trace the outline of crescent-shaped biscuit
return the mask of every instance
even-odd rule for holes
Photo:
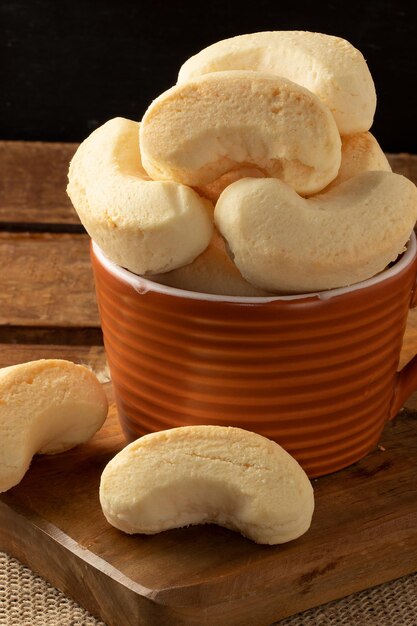
[[[19,483],[28,469],[34,454],[53,454],[62,452],[88,440],[102,425],[107,415],[108,406],[106,396],[96,377],[88,368],[63,360],[45,359],[7,367],[0,370],[0,493],[9,489]]]
[[[138,274],[165,272],[189,263],[206,248],[212,237],[212,205],[190,188],[175,182],[151,181],[141,165],[139,142],[139,124],[123,118],[116,118],[109,121],[95,131],[81,144],[71,162],[67,192],[87,232],[112,261]]]
[[[372,124],[376,106],[376,96],[374,84],[365,60],[360,51],[347,41],[338,37],[319,33],[299,31],[276,31],[247,34],[220,41],[206,48],[186,61],[179,71],[178,83],[183,83],[207,73],[230,70],[249,70],[267,72],[284,77],[303,86],[318,96],[329,108],[333,114],[341,134],[350,134],[369,130]]]
[[[322,191],[324,192],[361,173],[367,171],[385,171],[392,172],[391,167],[385,155],[375,137],[369,132],[351,134],[342,137],[342,156],[341,165],[337,177]]]
[[[271,544],[285,543],[302,535],[310,527],[314,506],[314,496],[310,481],[296,460],[275,443],[257,434],[237,428],[214,426],[187,426],[150,434],[131,443],[113,458],[103,471],[100,487],[100,501],[105,516],[110,524],[127,533],[153,534],[170,529],[196,524],[214,523],[239,532],[258,543]]]
[[[385,155],[374,136],[369,132],[342,136],[341,163],[337,176],[321,193],[325,192],[345,181],[365,171],[392,171],[389,163]],[[254,167],[241,167],[230,171],[220,177],[211,183],[196,188],[197,193],[209,199],[215,205],[219,197],[226,187],[242,178],[261,178],[265,177],[261,171]]]
[[[143,167],[152,178],[175,180],[196,187],[209,183],[238,166],[254,166],[269,176],[280,178],[289,184],[301,194],[310,194],[321,190],[336,177],[341,162],[341,142],[339,133],[330,111],[314,94],[286,79],[268,74],[242,71],[208,74],[172,88],[160,96],[150,105],[141,123],[140,138]]]
[[[209,245],[204,252],[195,259],[192,263],[167,273],[148,277],[153,281],[176,288],[198,292],[221,295],[252,297],[258,297],[270,295],[266,292],[253,286],[244,279],[236,266],[228,255],[224,241],[215,228],[213,237]]]
[[[417,190],[414,184],[404,177],[392,172],[364,172],[323,194],[306,199],[299,196],[291,187],[276,179],[242,179],[227,187],[218,200],[215,210],[215,223],[227,241],[237,266],[246,280],[262,289],[271,291],[303,293],[350,285],[368,278],[380,272],[402,252],[417,219]]]
[[[344,135],[342,139],[342,159],[337,177],[320,192],[323,193],[363,172],[372,172],[376,171],[391,172],[391,167],[381,147],[375,138],[370,132]],[[215,204],[224,190],[233,183],[242,178],[265,178],[265,174],[255,167],[246,167],[242,166],[224,174],[211,183],[194,188],[197,192]]]

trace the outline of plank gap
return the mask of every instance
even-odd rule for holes
[[[76,224],[66,223],[21,222],[0,222],[0,232],[19,233],[42,233],[65,234],[65,233],[72,234],[80,234],[85,235],[86,231],[81,223]]]
[[[0,328],[0,343],[7,344],[29,344],[77,346],[103,346],[103,338],[101,328],[95,327],[74,328],[68,327],[49,328],[45,327],[41,328],[34,326],[2,325]]]

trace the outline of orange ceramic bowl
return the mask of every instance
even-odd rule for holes
[[[190,424],[231,425],[255,431],[276,441],[298,460],[310,477],[326,474],[350,465],[368,453],[378,442],[385,422],[396,414],[405,399],[417,385],[417,364],[415,358],[400,374],[396,373],[409,306],[413,306],[417,267],[417,245],[413,234],[406,251],[394,265],[374,278],[347,288],[294,296],[256,298],[217,296],[180,290],[154,283],[113,264],[93,242],[92,260],[105,345],[122,428],[128,440],[153,431]]]

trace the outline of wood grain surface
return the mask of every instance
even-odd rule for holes
[[[0,205],[0,367],[40,358],[65,358],[90,366],[104,383],[111,405],[109,420],[91,442],[61,455],[36,458],[21,484],[0,497],[0,548],[10,552],[112,626],[128,625],[189,626],[261,626],[301,610],[417,570],[417,421],[412,412],[404,411],[385,429],[381,446],[353,467],[314,481],[317,506],[311,530],[299,540],[279,547],[258,546],[228,530],[212,526],[171,531],[152,537],[124,535],[107,524],[98,503],[99,476],[106,463],[124,444],[117,420],[101,336],[89,258],[89,243],[65,194],[66,167],[75,145],[0,143],[0,167],[3,183]],[[410,312],[400,364],[405,364],[417,350],[417,309]],[[417,158],[406,155],[390,155],[394,168],[417,181]],[[417,410],[417,397],[411,397],[406,406]]]
[[[70,144],[31,142],[0,142],[0,222],[7,222],[13,225],[25,223],[30,224],[41,224],[45,226],[49,224],[80,224],[77,216],[66,193],[68,164],[76,149],[77,144]]]
[[[99,321],[95,297],[94,286],[89,257],[89,238],[85,235],[38,233],[4,233],[0,234],[0,267],[8,269],[0,273],[0,324],[21,325],[44,327],[99,327]]]
[[[91,442],[60,455],[35,458],[29,471],[19,485],[0,497],[0,549],[9,551],[103,619],[110,626],[156,625],[265,626],[285,616],[414,571],[417,563],[417,419],[405,411],[394,423],[387,426],[380,447],[352,467],[314,482],[316,509],[311,529],[300,539],[278,547],[259,546],[228,530],[213,526],[197,527],[166,532],[153,536],[128,536],[108,525],[102,514],[98,498],[99,476],[106,464],[124,445],[112,404],[109,420]]]

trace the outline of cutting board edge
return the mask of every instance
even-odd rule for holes
[[[271,589],[265,588],[265,598],[260,594],[252,595],[252,607],[246,606],[246,615],[239,614],[238,605],[242,603],[243,597],[232,597],[215,605],[207,606],[183,604],[175,606],[175,589],[166,595],[163,590],[151,590],[134,581],[103,559],[80,545],[57,527],[19,504],[7,502],[7,494],[1,494],[0,499],[0,548],[19,560],[97,617],[105,621],[108,626],[151,626],[200,626],[202,611],[206,612],[206,616],[214,620],[209,623],[213,626],[268,626],[275,620],[281,620],[294,614],[413,573],[417,570],[417,557],[414,564],[402,567],[390,567],[371,584],[356,579],[351,581],[350,588],[344,586],[342,593],[336,593],[331,572],[320,593],[315,599],[308,593],[302,601],[299,597],[296,611],[289,609],[292,600],[284,597],[284,605],[280,611],[276,607],[276,600],[271,600]],[[44,554],[49,551],[54,558],[52,565],[65,561],[65,570],[51,566]],[[417,556],[417,538],[414,552]],[[181,587],[177,591],[180,600]],[[221,622],[216,620],[222,615]],[[261,615],[258,606],[262,606]],[[238,620],[233,619],[234,614]]]
[[[65,533],[32,512],[15,505],[11,505],[4,501],[5,493],[0,498],[0,548],[21,562],[78,603],[96,617],[105,620],[107,626],[120,626],[120,618],[125,626],[156,626],[165,622],[149,621],[149,615],[158,607],[146,594],[152,595],[151,591],[133,581],[105,561],[88,550],[81,547]],[[115,601],[119,607],[117,621],[113,621],[115,613],[114,606]],[[65,570],[60,567],[61,562],[65,562]],[[49,552],[50,561],[44,556]],[[116,584],[117,597],[114,592]]]

